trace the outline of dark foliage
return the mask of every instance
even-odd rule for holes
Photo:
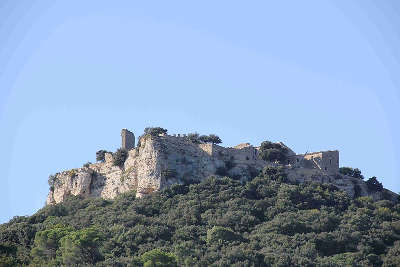
[[[350,176],[355,178],[364,179],[363,175],[362,175],[360,170],[357,168],[354,169],[350,167],[341,167],[339,170],[339,171],[341,174]]]
[[[228,174],[227,169],[225,166],[219,166],[221,167],[217,167],[216,172],[215,171],[216,175],[222,176],[226,176]]]
[[[105,150],[100,150],[96,152],[96,161],[99,161],[104,162],[105,158],[105,153],[107,153],[107,151]]]
[[[379,182],[375,176],[370,178],[366,181],[366,184],[368,188],[368,190],[374,192],[381,191],[383,190],[383,186],[382,183]]]
[[[373,202],[371,198],[363,197],[352,200],[345,193],[330,185],[312,183],[296,185],[288,182],[283,170],[278,168],[266,168],[256,177],[245,184],[229,178],[210,178],[198,184],[186,185],[174,185],[162,191],[137,200],[134,192],[122,194],[113,200],[95,199],[84,199],[80,197],[70,197],[63,203],[44,207],[31,217],[16,217],[6,224],[0,225],[0,266],[19,266],[23,265],[40,266],[234,266],[399,266],[400,251],[400,205],[386,200]]]
[[[210,134],[208,137],[208,141],[215,144],[219,144],[223,142],[222,141],[219,136],[218,136],[214,134]]]
[[[93,164],[90,162],[88,162],[84,164],[83,167],[88,168],[89,168],[90,164]]]
[[[209,134],[211,135],[206,136],[208,135],[202,135],[198,137],[198,140],[204,143],[209,143],[218,144],[222,143],[222,141],[219,136],[218,136],[214,134]]]
[[[190,133],[188,134],[187,135],[187,139],[192,142],[196,144],[200,143],[199,136],[199,134],[197,133]]]
[[[361,187],[357,184],[355,184],[354,187],[354,197],[356,198],[361,196]]]
[[[128,156],[128,154],[127,150],[120,148],[113,154],[113,165],[121,167],[123,166]]]
[[[144,134],[148,134],[154,136],[158,136],[164,134],[166,134],[168,130],[160,127],[146,127],[144,130]]]
[[[273,143],[269,141],[264,141],[263,143],[262,141],[259,151],[259,157],[264,160],[266,161],[270,161],[272,162],[277,161],[281,163],[285,162],[287,160],[287,156],[288,152],[287,149],[278,143]]]
[[[54,189],[54,184],[56,183],[57,179],[57,175],[50,175],[48,179],[48,183],[51,191],[55,190]]]

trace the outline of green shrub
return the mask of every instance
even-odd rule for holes
[[[104,162],[105,158],[105,153],[107,153],[107,151],[105,150],[100,150],[96,152],[96,161],[99,161]]]
[[[360,170],[357,168],[354,169],[350,167],[341,167],[339,170],[340,173],[344,175],[350,176],[354,178],[364,179],[363,175],[362,175]]]
[[[370,178],[366,181],[366,183],[369,191],[375,192],[384,190],[383,189],[383,187],[382,183],[379,182],[375,176]]]
[[[73,231],[73,227],[64,226],[59,224],[47,230],[40,231],[36,233],[34,242],[34,246],[32,250],[32,257],[38,262],[44,262],[56,259],[56,253],[59,248],[59,244],[61,239],[68,234]]]
[[[354,188],[354,198],[357,198],[361,196],[361,191],[362,191],[360,186],[357,182],[353,181],[352,181]]]
[[[50,189],[54,189],[54,186],[57,180],[57,174],[53,174],[55,175],[50,175],[48,179],[48,183],[50,187]]]
[[[73,178],[77,176],[77,171],[78,173],[77,169],[70,169],[72,170],[68,170],[67,173],[69,177]]]
[[[387,267],[392,266],[390,267],[400,266],[400,241],[396,241],[392,247],[389,250],[385,256],[383,262],[383,266]]]
[[[229,170],[236,166],[236,164],[234,162],[234,157],[232,156],[228,159],[230,160],[226,160],[224,161],[226,169]]]
[[[286,162],[288,154],[288,150],[280,144],[278,143],[273,143],[269,141],[264,141],[263,143],[262,141],[259,151],[259,157],[264,160],[272,162],[276,161],[282,163]]]
[[[127,150],[123,149],[124,148],[119,148],[113,155],[113,165],[116,166],[122,167],[124,164],[128,156],[128,154]]]
[[[67,234],[60,239],[60,250],[62,257],[62,261],[65,266],[76,266],[79,264],[92,265],[103,258],[98,248],[100,243],[103,239],[102,233],[95,227],[89,227],[77,231],[73,231]]]
[[[285,168],[267,168],[250,181],[242,182],[225,177],[221,178],[211,177],[196,184],[171,186],[142,198],[136,198],[134,191],[119,195],[112,200],[71,196],[61,203],[44,207],[32,216],[15,217],[10,222],[0,225],[0,263],[22,266],[134,266],[155,266],[159,265],[182,266],[382,266],[398,266],[400,251],[400,205],[387,201],[374,202],[371,198],[364,197],[352,199],[344,192],[329,184],[311,183],[296,184],[285,179]],[[176,258],[172,255],[165,257],[164,253],[174,253]]]
[[[221,167],[217,167],[216,172],[217,175],[222,176],[227,176],[227,168],[224,166],[219,166]]]
[[[93,164],[90,162],[88,162],[84,164],[83,167],[88,168],[89,168],[90,164]]]
[[[229,242],[231,241],[238,240],[239,238],[239,236],[234,233],[231,229],[225,227],[219,226],[214,226],[214,227],[208,230],[207,233],[207,240],[206,238],[207,243],[223,242],[225,241]]]
[[[190,133],[188,134],[187,135],[187,139],[193,143],[197,144],[200,143],[199,136],[199,134],[197,133]]]
[[[154,136],[158,136],[163,134],[167,134],[167,129],[166,129],[159,127],[146,127],[144,130],[144,134],[148,134]]]
[[[208,135],[202,135],[198,137],[198,140],[204,143],[209,143],[218,144],[222,143],[222,141],[219,136],[218,136],[214,134],[209,134],[211,135],[206,136]]]
[[[222,141],[219,136],[218,136],[214,134],[210,134],[208,137],[208,141],[214,144],[218,144],[222,143]]]
[[[177,258],[174,254],[170,253],[164,252],[158,249],[154,249],[152,250],[147,252],[140,256],[140,259],[143,264],[144,267],[173,267],[178,266],[177,263]]]

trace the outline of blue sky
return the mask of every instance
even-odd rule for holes
[[[396,192],[400,192],[400,119],[400,31],[400,3],[396,1],[316,1],[200,1],[68,1],[0,0],[0,222],[4,222],[17,215],[30,215],[43,206],[48,192],[47,178],[52,173],[81,166],[88,161],[95,162],[95,152],[100,149],[115,151],[120,146],[120,128],[128,128],[138,136],[146,126],[163,126],[173,133],[217,133],[228,147],[245,141],[257,145],[264,140],[283,141],[297,153],[333,149],[340,149],[340,165],[360,168],[366,177],[377,176],[384,186]]]

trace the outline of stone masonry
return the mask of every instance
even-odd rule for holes
[[[336,174],[339,170],[339,151],[335,150],[336,151],[325,151],[317,152],[302,154],[298,154],[289,156],[287,164],[294,167],[303,168],[307,168],[318,169],[326,172],[332,174]]]
[[[259,147],[254,147],[248,143],[243,143],[233,147],[224,147],[209,143],[193,143],[186,136],[178,135],[168,135],[152,136],[148,134],[141,136],[137,147],[135,147],[134,134],[124,128],[121,132],[122,140],[122,148],[128,149],[128,156],[123,166],[113,166],[113,153],[106,153],[104,162],[95,163],[85,167],[57,173],[47,199],[47,204],[57,203],[61,202],[70,195],[82,195],[88,197],[101,197],[107,199],[115,198],[118,194],[132,190],[136,190],[136,196],[140,197],[173,184],[184,184],[202,181],[210,176],[228,176],[235,179],[248,180],[255,176],[266,166],[281,166],[285,168],[289,179],[299,182],[314,181],[324,183],[331,183],[347,192],[350,196],[354,195],[356,185],[360,187],[362,194],[367,195],[368,193],[364,182],[360,180],[339,174],[339,151],[326,151],[297,155],[288,148],[288,162],[282,165],[276,162],[267,162],[259,158],[258,153]],[[381,198],[377,195],[373,199]]]
[[[122,129],[121,132],[122,143],[121,148],[124,149],[129,150],[134,148],[135,146],[135,137],[133,133],[126,129]]]

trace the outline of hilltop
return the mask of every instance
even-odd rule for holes
[[[302,183],[308,181],[331,184],[348,193],[350,197],[370,196],[375,200],[385,199],[396,200],[398,196],[390,191],[379,186],[379,182],[373,180],[371,187],[358,176],[352,175],[351,168],[339,169],[339,151],[335,150],[301,154],[297,154],[283,143],[274,143],[267,141],[256,147],[248,143],[242,143],[234,147],[224,147],[217,144],[221,141],[217,135],[203,136],[196,134],[180,134],[168,135],[166,129],[157,127],[145,129],[145,133],[137,139],[139,144],[135,145],[135,135],[126,129],[121,130],[122,141],[120,150],[113,153],[102,150],[97,152],[98,163],[89,163],[80,168],[65,171],[49,176],[50,189],[47,200],[47,204],[60,203],[73,194],[88,197],[101,197],[107,199],[112,199],[122,193],[134,190],[138,198],[174,184],[187,184],[198,183],[211,176],[223,177],[227,176],[242,182],[252,180],[264,167],[281,167],[292,182]]]
[[[31,216],[14,217],[11,221],[0,226],[0,266],[400,266],[400,207],[398,195],[388,190],[374,177],[364,181],[361,170],[339,166],[339,151],[335,150],[297,154],[284,144],[265,141],[255,148],[246,142],[231,148],[220,146],[221,140],[217,135],[168,135],[166,129],[148,127],[135,145],[135,135],[123,128],[121,148],[113,153],[101,150],[96,153],[97,163],[87,163],[83,167],[58,173],[49,177],[50,190],[46,206]]]
[[[136,198],[134,191],[120,194],[113,200],[72,196],[55,205],[48,205],[31,217],[16,217],[8,223],[0,226],[0,266],[19,266],[23,265],[38,266],[383,266],[400,266],[400,205],[386,200],[374,201],[369,197],[350,198],[348,194],[332,185],[308,182],[300,184],[291,182],[280,167],[267,167],[250,181],[245,183],[229,178],[208,178],[198,184],[170,186],[141,198]]]

